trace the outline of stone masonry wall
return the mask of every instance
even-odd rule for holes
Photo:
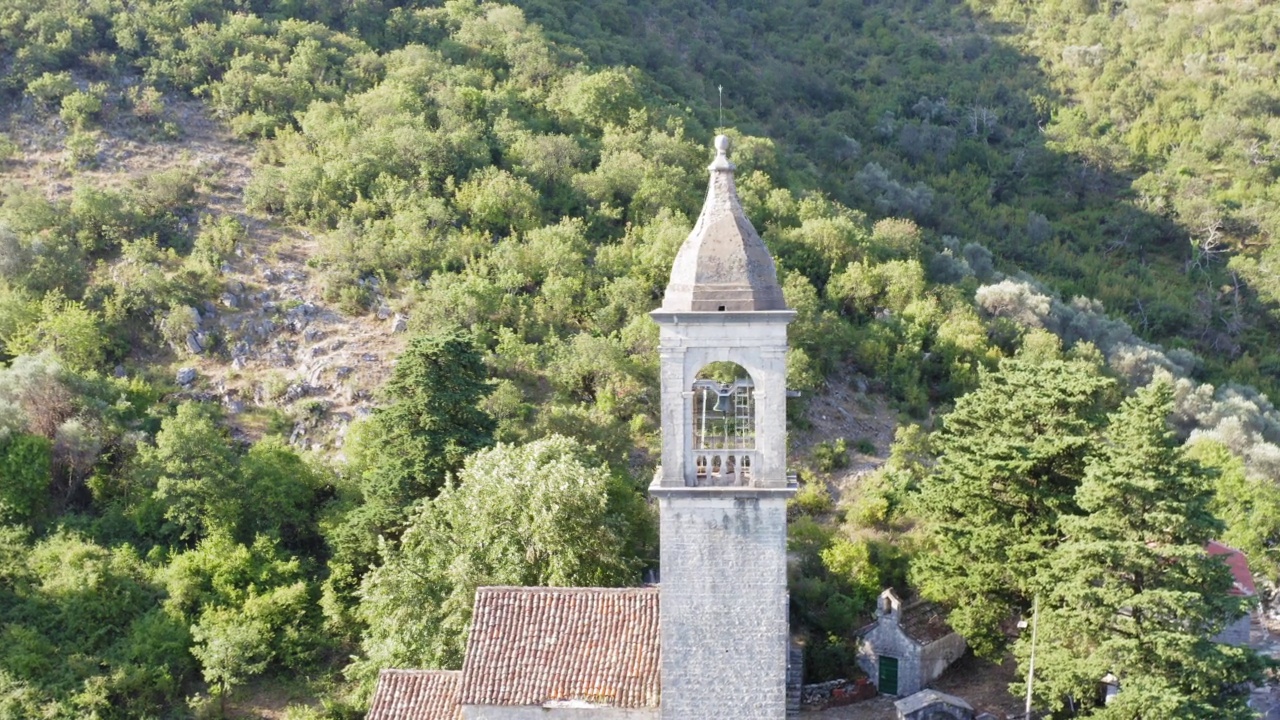
[[[792,315],[789,311],[770,313],[722,313],[654,315],[661,322],[660,339],[662,397],[661,418],[663,443],[660,485],[671,487],[692,484],[694,455],[691,447],[693,434],[692,387],[698,371],[711,362],[726,361],[738,363],[753,379],[756,408],[756,454],[759,465],[753,469],[753,484],[774,487],[786,487],[786,361],[787,345],[786,326]],[[673,317],[679,322],[666,322]]]
[[[786,492],[737,488],[658,490],[655,485],[650,491],[659,499],[661,518],[661,547],[662,719],[669,720],[782,720],[786,715],[786,682],[788,639],[788,600],[786,584]]]
[[[881,618],[875,627],[867,632],[863,639],[858,658],[858,664],[874,683],[879,684],[879,656],[883,655],[898,658],[898,697],[904,697],[913,694],[923,688],[925,682],[922,678],[921,667],[921,647],[905,635],[897,624],[886,618]]]
[[[922,687],[927,685],[942,675],[945,670],[962,656],[967,648],[967,644],[963,637],[956,633],[938,639],[923,648],[921,660],[921,679]]]
[[[920,691],[944,672],[949,666],[963,655],[967,647],[963,637],[955,633],[923,646],[908,637],[891,617],[886,616],[879,619],[876,626],[865,634],[859,651],[858,664],[874,683],[879,683],[879,656],[883,655],[898,658],[898,697],[905,697]]]

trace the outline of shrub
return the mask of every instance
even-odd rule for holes
[[[0,163],[3,163],[19,155],[19,148],[5,133],[0,133]]]
[[[273,372],[264,377],[261,382],[262,393],[265,399],[273,402],[283,398],[287,391],[290,383],[287,377],[278,372]]]
[[[69,72],[51,73],[47,72],[26,85],[26,93],[47,109],[51,109],[61,102],[63,98],[77,90]]]
[[[82,303],[68,300],[59,292],[55,291],[47,294],[41,304],[41,319],[33,325],[21,330],[10,339],[8,350],[15,354],[27,354],[50,348],[68,367],[79,370],[92,369],[102,361],[107,344],[103,331],[103,322],[100,313],[86,309]]]
[[[197,310],[188,306],[180,305],[171,309],[159,322],[159,329],[164,340],[177,352],[181,354],[187,351],[186,340],[189,335],[199,330],[200,316]]]
[[[246,232],[244,226],[232,216],[222,216],[215,221],[207,215],[202,221],[189,256],[189,262],[200,270],[217,271],[225,260],[232,256],[237,245],[246,238]]]
[[[75,91],[62,98],[60,111],[59,115],[69,128],[76,130],[82,130],[88,127],[97,120],[103,108],[102,98],[93,92]]]
[[[804,666],[806,682],[818,682],[841,678],[851,678],[864,675],[857,665],[857,648],[855,644],[837,634],[833,633],[825,636],[811,639],[804,645]]]
[[[30,523],[39,516],[48,500],[51,466],[51,442],[45,438],[31,435],[17,435],[6,439],[0,435],[0,523]]]
[[[97,133],[85,131],[75,131],[67,139],[62,163],[64,170],[73,171],[83,168],[92,168],[98,165],[98,137]]]
[[[847,517],[856,527],[868,527],[881,526],[887,521],[891,507],[889,498],[878,490],[866,491],[865,493],[851,504]]]
[[[125,95],[135,117],[144,122],[151,123],[160,119],[164,113],[165,107],[162,93],[153,86],[135,86],[128,89]]]
[[[802,484],[799,490],[789,503],[793,509],[807,515],[814,515],[826,512],[832,509],[833,501],[825,482],[820,480],[809,477]]]
[[[845,438],[839,438],[833,441],[822,442],[816,445],[812,452],[813,458],[820,472],[828,473],[848,466],[848,446]]]

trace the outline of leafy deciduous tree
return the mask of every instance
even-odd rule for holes
[[[471,455],[456,484],[448,484],[435,499],[423,502],[398,548],[384,546],[384,563],[364,580],[358,614],[368,625],[363,644],[367,660],[360,664],[367,670],[391,666],[458,666],[462,659],[475,588],[482,585],[621,586],[637,582],[653,539],[652,517],[637,492],[578,442],[560,436],[551,436],[522,446],[502,445]]]

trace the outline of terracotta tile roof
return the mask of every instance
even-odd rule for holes
[[[955,632],[947,623],[940,609],[934,603],[923,600],[918,600],[908,605],[902,606],[900,627],[911,638],[923,645],[927,645]]]
[[[460,694],[460,704],[514,706],[572,703],[629,708],[658,707],[660,690],[659,594],[654,587],[617,589],[572,588],[481,587],[477,593]]]
[[[458,696],[461,675],[460,671],[383,669],[380,673],[366,720],[461,720],[461,711]]]
[[[1247,558],[1242,551],[1226,545],[1217,541],[1210,541],[1204,548],[1209,555],[1222,557],[1230,568],[1233,576],[1234,582],[1231,594],[1239,596],[1251,596],[1256,595],[1256,587],[1249,567]]]

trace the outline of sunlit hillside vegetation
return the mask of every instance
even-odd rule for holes
[[[788,383],[811,398],[833,377],[857,376],[891,401],[904,422],[886,465],[836,508],[822,480],[848,452],[840,441],[798,460],[806,484],[793,508],[793,627],[806,641],[809,676],[824,680],[854,671],[850,635],[882,586],[916,584],[945,601],[1025,611],[1035,583],[965,597],[944,589],[969,559],[949,554],[936,484],[986,476],[946,469],[981,437],[998,437],[1059,469],[1051,507],[1008,520],[1036,527],[1027,577],[1067,566],[1054,557],[1065,526],[1102,527],[1076,489],[1103,485],[1115,426],[1169,414],[1178,436],[1140,438],[1180,473],[1191,460],[1214,471],[1187,485],[1189,512],[1211,507],[1170,541],[1188,547],[1211,535],[1245,548],[1261,576],[1280,578],[1280,415],[1263,393],[1280,388],[1274,212],[1275,9],[1214,3],[812,2],[370,2],[174,0],[0,0],[0,717],[182,717],[223,713],[256,678],[325,701],[294,716],[356,717],[378,667],[458,665],[475,586],[491,584],[637,584],[656,560],[654,518],[641,499],[657,456],[657,329],[649,319],[702,200],[713,133],[730,134],[742,202],[776,256],[793,323]],[[230,365],[236,339],[206,330],[256,224],[314,237],[311,266],[331,307],[372,322],[385,301],[408,313],[409,339],[370,416],[352,424],[339,453],[309,452],[289,443],[290,429],[324,415],[326,407],[269,391],[249,410],[217,407],[201,389],[174,384],[173,369],[195,352]],[[155,173],[124,186],[98,183],[104,149],[123,136],[156,148],[182,148],[186,129],[173,108],[195,100],[256,154],[239,216],[207,201],[214,181],[198,168]],[[1062,448],[1027,448],[976,420],[1004,382],[1025,389],[997,417],[1054,417],[1072,438]],[[961,620],[991,655],[1007,648],[994,611]],[[59,155],[58,191],[28,168],[51,144]],[[804,400],[790,408],[796,433],[805,430]],[[1239,679],[1257,670],[1245,659],[1229,666]],[[1121,403],[1155,378],[1165,387]],[[923,547],[943,560],[912,563]],[[954,406],[956,423],[933,433]]]

